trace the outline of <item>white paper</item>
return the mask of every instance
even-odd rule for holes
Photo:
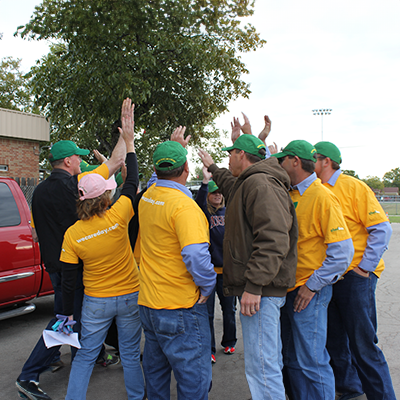
[[[81,346],[78,339],[78,333],[74,332],[69,335],[67,335],[63,333],[56,332],[52,330],[44,330],[43,332],[43,336],[44,342],[47,348],[49,348],[60,345],[66,344],[75,347],[79,349],[81,348]]]

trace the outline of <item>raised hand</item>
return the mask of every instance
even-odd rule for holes
[[[271,130],[271,122],[270,118],[266,115],[264,117],[265,125],[263,129],[260,133],[258,137],[266,144],[266,139],[268,136]],[[273,154],[272,151],[271,154]]]
[[[118,128],[120,133],[125,141],[127,149],[127,152],[135,152],[134,145],[134,108],[135,106],[129,98],[126,98],[123,102],[121,110],[121,119],[122,129]]]
[[[275,154],[278,153],[278,147],[276,143],[274,142],[273,141],[273,145],[269,145],[268,148],[271,154]]]
[[[211,156],[204,150],[200,149],[198,153],[204,166],[207,168],[211,165],[215,163],[214,162]]]
[[[241,129],[244,134],[252,134],[250,122],[247,116],[242,112],[242,114],[244,118],[244,123],[245,124],[241,125]]]
[[[203,174],[203,181],[201,181],[205,184],[209,184],[208,183],[211,179],[212,178],[212,174],[208,171],[207,167],[203,166],[202,170]]]
[[[191,137],[191,135],[188,135],[185,140],[184,135],[184,134],[186,130],[186,126],[180,126],[176,128],[172,134],[170,139],[171,141],[175,141],[179,143],[180,143],[185,149]]]
[[[231,126],[232,130],[231,137],[232,143],[233,143],[237,140],[240,135],[241,130],[241,126],[239,120],[239,119],[234,117],[233,120],[233,124],[231,121]]]
[[[95,157],[99,162],[103,163],[107,161],[107,158],[103,155],[97,150],[95,150],[97,149],[93,150],[93,153]]]

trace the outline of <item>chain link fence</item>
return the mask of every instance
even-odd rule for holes
[[[29,208],[31,208],[32,200],[32,196],[34,191],[36,187],[37,186],[26,186],[20,185],[20,187],[22,191],[24,194],[29,206]]]

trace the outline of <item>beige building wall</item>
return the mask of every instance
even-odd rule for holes
[[[50,140],[50,126],[48,121],[42,116],[10,110],[0,108],[0,176],[5,176],[13,178],[21,185],[27,185],[32,186],[37,184],[39,180],[39,159],[41,142],[46,142]]]
[[[0,108],[0,137],[8,137],[18,139],[25,139],[39,141],[50,141],[50,126],[48,121],[43,116]]]

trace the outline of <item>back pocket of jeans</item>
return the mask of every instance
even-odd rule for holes
[[[168,336],[174,336],[182,334],[185,332],[183,314],[181,310],[155,310],[156,318],[153,318],[154,327],[156,332],[161,335]]]

